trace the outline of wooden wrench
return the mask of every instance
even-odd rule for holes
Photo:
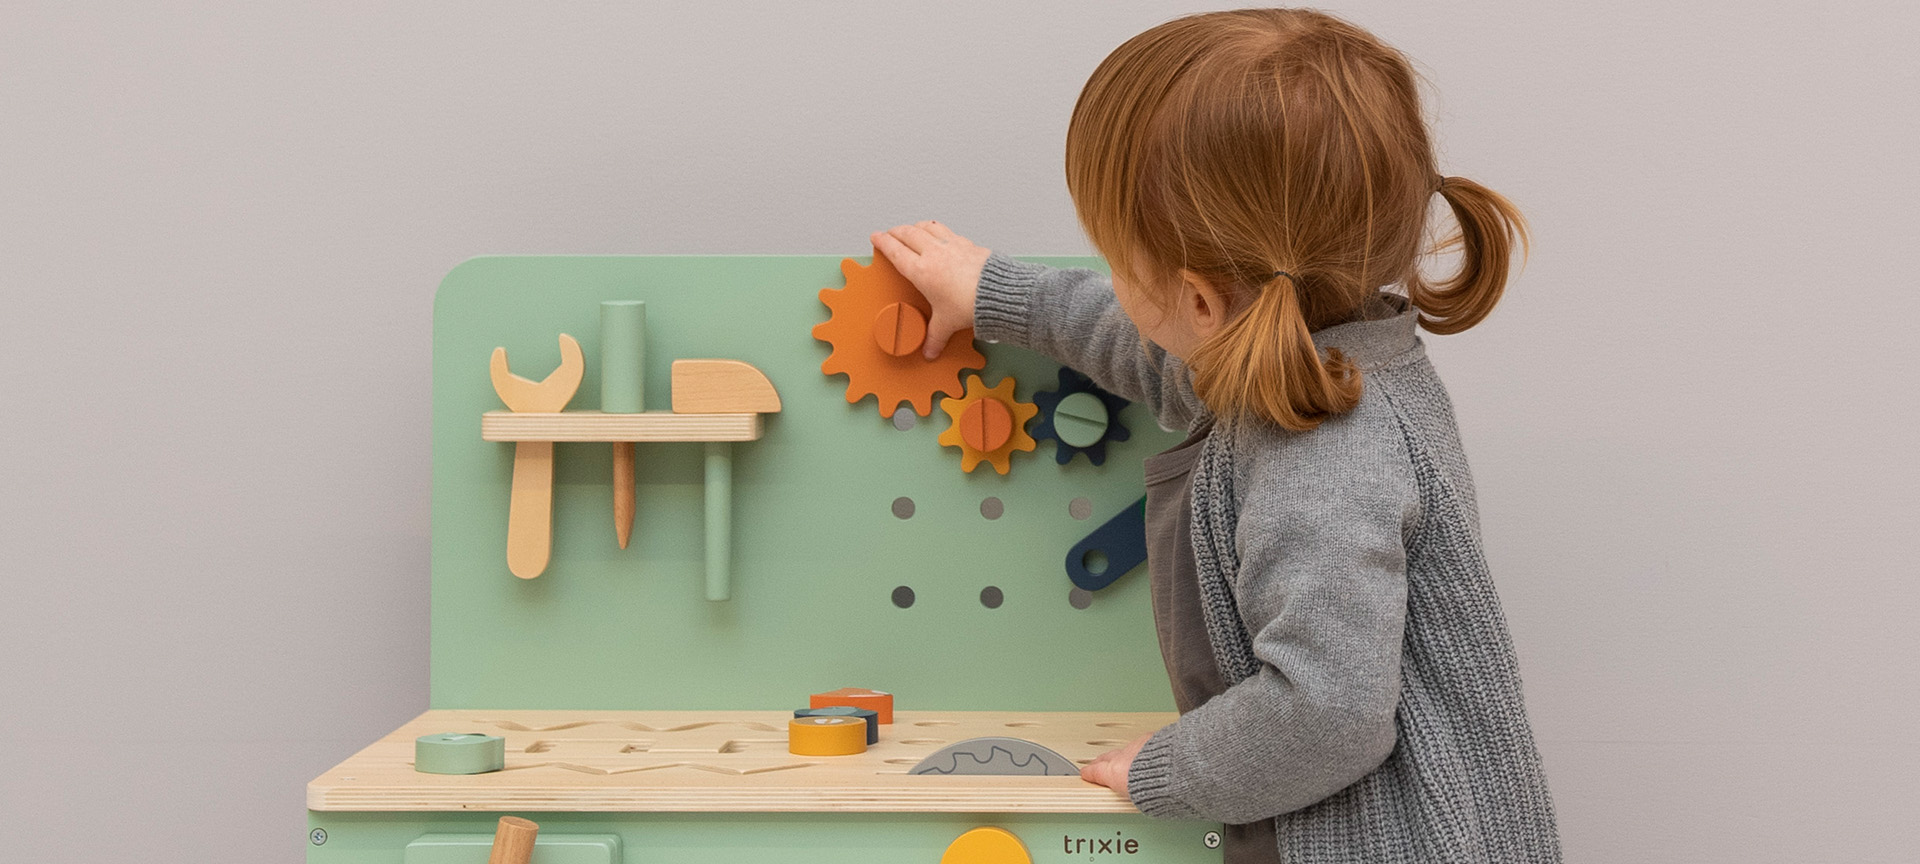
[[[551,552],[553,464],[554,443],[550,441],[516,441],[511,490],[507,544],[508,567],[515,576],[527,580],[538,576],[546,569]],[[509,410],[516,413],[558,413],[568,404],[580,385],[584,371],[584,360],[578,341],[564,333],[558,336],[562,364],[539,383],[510,373],[505,348],[496,346],[491,356],[490,373],[494,389]]]

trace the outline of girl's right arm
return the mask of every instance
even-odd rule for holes
[[[1185,430],[1205,409],[1192,392],[1190,372],[1183,362],[1142,338],[1120,306],[1106,277],[1092,270],[1051,268],[991,253],[936,223],[924,222],[873,234],[874,245],[927,297],[933,310],[925,344],[943,347],[951,333],[972,325],[980,339],[1008,343],[1042,353],[1092,378],[1099,386],[1122,397],[1145,404],[1164,428]]]

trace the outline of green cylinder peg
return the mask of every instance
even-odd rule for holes
[[[461,775],[486,773],[503,770],[505,749],[503,737],[471,733],[437,733],[416,738],[415,771],[422,773]]]
[[[641,413],[644,409],[644,391],[645,303],[636,299],[601,302],[601,411],[608,413]]]
[[[705,447],[705,530],[706,600],[723,601],[730,599],[732,444],[728,442],[706,442]]]

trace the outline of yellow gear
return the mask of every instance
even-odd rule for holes
[[[1011,454],[1016,451],[1034,451],[1037,442],[1024,430],[1026,425],[1039,411],[1036,405],[1019,402],[1014,395],[1015,380],[1009,376],[992,388],[986,387],[979,375],[969,375],[964,397],[942,399],[941,406],[952,419],[951,425],[937,438],[940,444],[961,449],[963,470],[970,473],[982,461],[991,462],[998,473],[1005,475],[1009,471]]]
[[[909,402],[918,416],[930,415],[935,394],[961,393],[960,376],[963,370],[984,368],[986,358],[974,347],[971,327],[954,334],[938,358],[928,362],[922,355],[930,306],[918,290],[876,249],[871,265],[861,266],[849,257],[840,263],[846,288],[820,290],[819,299],[831,310],[829,319],[813,327],[812,336],[833,346],[821,368],[824,375],[848,375],[847,402],[856,403],[870,393],[877,397],[880,416],[891,417],[901,402]]]

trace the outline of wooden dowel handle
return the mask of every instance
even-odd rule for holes
[[[635,450],[633,442],[614,442],[612,446],[613,518],[619,548],[624,549],[628,547],[633,528],[637,504],[635,482]]]
[[[511,816],[502,816],[499,821],[488,864],[529,864],[539,828],[537,824],[527,819]]]
[[[706,599],[710,601],[725,601],[730,598],[732,445],[727,442],[706,442],[705,447],[704,471],[705,479],[705,555]]]

